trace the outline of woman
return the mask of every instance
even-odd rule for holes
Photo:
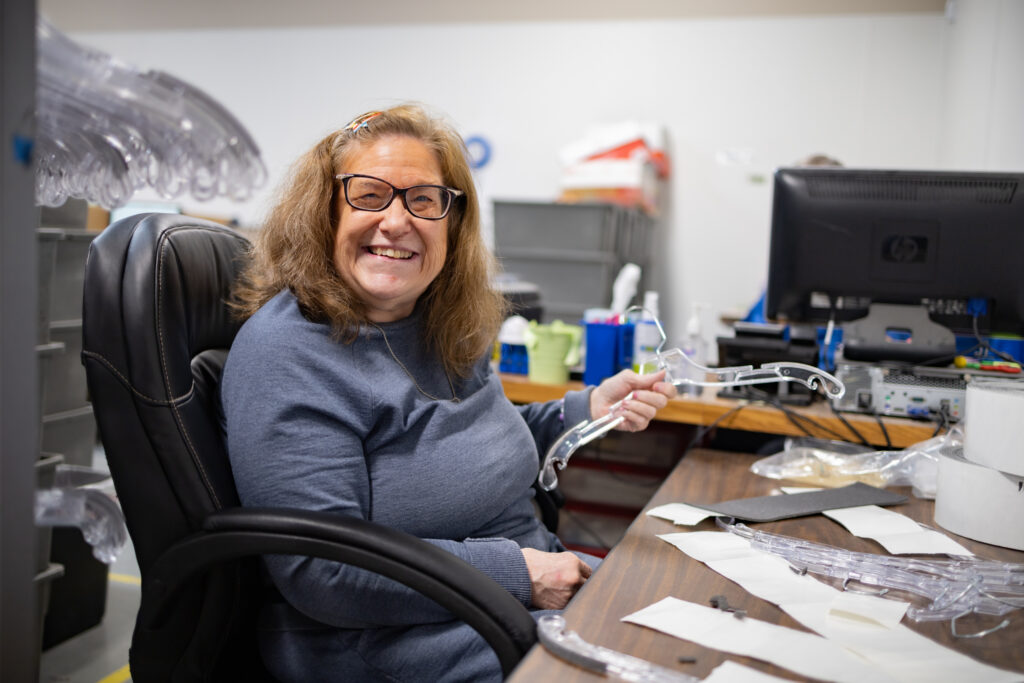
[[[530,497],[541,454],[566,426],[607,412],[611,405],[635,390],[624,410],[624,429],[641,430],[675,391],[659,377],[622,373],[593,389],[569,393],[563,401],[515,407],[506,398],[487,360],[504,312],[502,299],[488,285],[494,264],[481,238],[476,194],[460,137],[447,126],[412,105],[364,115],[322,141],[300,159],[258,239],[238,302],[246,321],[233,344],[225,369],[222,392],[229,454],[243,505],[308,508],[367,519],[417,535],[477,566],[532,609],[561,609],[589,576],[596,560],[569,553],[536,519]],[[500,680],[497,658],[477,633],[431,601],[385,578],[339,563],[296,557],[266,557],[266,569],[284,600],[265,606],[261,620],[261,646],[267,666],[282,680]]]

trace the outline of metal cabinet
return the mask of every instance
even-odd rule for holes
[[[495,252],[505,273],[539,286],[544,311],[543,322],[560,319],[568,323],[578,323],[587,308],[608,307],[611,301],[613,281],[624,264],[633,262],[643,270],[639,291],[643,291],[649,265],[654,221],[642,211],[611,204],[570,204],[495,200],[494,205]]]

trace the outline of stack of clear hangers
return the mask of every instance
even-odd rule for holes
[[[34,155],[36,166],[36,203],[56,207],[72,196],[109,208],[124,204],[138,189],[149,186],[168,199],[187,192],[201,201],[221,195],[237,200],[247,199],[268,177],[255,142],[238,121],[216,101],[189,84],[160,71],[140,71],[105,54],[79,46],[40,17],[37,24],[38,66]]]
[[[915,621],[953,620],[954,635],[965,637],[955,630],[955,620],[972,613],[1000,616],[1024,607],[1024,565],[969,557],[956,557],[949,559],[926,559],[897,557],[852,551],[804,540],[751,529],[743,524],[720,518],[716,522],[726,530],[748,540],[752,548],[780,556],[798,573],[807,572],[843,580],[844,590],[850,581],[877,588],[877,595],[882,595],[890,589],[902,591],[926,598],[925,604],[910,605],[906,614]],[[1007,620],[993,628],[967,636],[983,635],[1008,625]]]

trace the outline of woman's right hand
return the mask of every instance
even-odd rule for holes
[[[528,570],[532,589],[531,602],[532,606],[543,609],[563,609],[591,574],[592,568],[571,552],[549,553],[530,548],[522,549]]]

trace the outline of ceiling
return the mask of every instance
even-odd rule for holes
[[[355,2],[347,0],[177,0],[173,3],[129,0],[38,0],[39,11],[63,32],[93,32],[224,28],[262,28],[343,25],[591,20],[595,21],[758,17],[770,16],[911,13],[943,13],[947,0],[630,0],[459,0],[375,0]]]

